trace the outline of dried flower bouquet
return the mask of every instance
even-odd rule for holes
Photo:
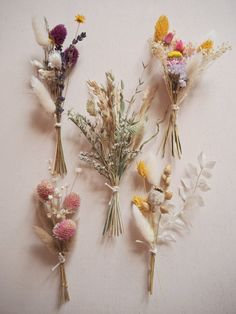
[[[36,191],[37,200],[38,204],[37,209],[37,215],[41,226],[34,226],[34,230],[36,234],[42,242],[55,257],[58,258],[58,263],[52,268],[52,272],[58,268],[60,272],[60,302],[63,303],[69,301],[68,285],[65,268],[66,257],[72,248],[75,239],[75,235],[77,228],[77,221],[73,218],[78,211],[80,204],[80,198],[78,194],[68,190],[69,186],[65,184],[59,187],[55,177],[50,180],[45,180],[38,184]]]
[[[144,142],[143,141],[146,113],[149,107],[154,94],[153,90],[146,92],[143,98],[143,102],[139,111],[129,114],[137,93],[139,92],[139,87],[143,84],[139,79],[139,85],[130,101],[126,104],[124,100],[123,92],[124,86],[122,80],[120,86],[116,86],[114,77],[109,71],[106,75],[106,86],[101,85],[93,81],[88,81],[88,84],[90,97],[87,103],[87,111],[91,117],[90,119],[78,113],[77,114],[72,111],[69,112],[69,118],[77,125],[92,147],[92,152],[80,152],[80,159],[90,164],[97,170],[99,174],[105,177],[110,182],[105,184],[112,190],[112,195],[108,207],[107,215],[103,231],[103,235],[119,236],[123,232],[123,228],[119,202],[119,185],[125,171],[130,164],[141,151],[144,145],[150,141],[158,132]]]
[[[64,155],[61,136],[61,126],[62,114],[64,110],[64,105],[71,71],[77,62],[79,55],[78,49],[76,47],[77,43],[83,40],[86,36],[85,32],[78,34],[80,24],[85,22],[85,18],[78,14],[75,19],[78,24],[75,36],[68,48],[64,49],[63,45],[67,35],[67,30],[64,25],[60,24],[51,29],[49,27],[47,20],[41,21],[35,18],[33,20],[33,29],[37,43],[43,48],[44,54],[43,62],[34,59],[31,64],[37,69],[37,77],[32,76],[31,83],[33,91],[42,106],[49,114],[53,114],[55,118],[56,142],[56,146],[53,170],[54,175],[65,175],[67,171]]]
[[[178,130],[177,117],[180,106],[187,95],[196,82],[202,72],[208,68],[212,63],[228,50],[230,49],[230,46],[224,43],[220,46],[216,47],[210,35],[201,44],[196,45],[191,42],[185,42],[175,36],[175,32],[169,32],[169,22],[167,16],[160,16],[156,23],[154,37],[151,43],[152,54],[160,60],[162,66],[164,79],[170,100],[169,113],[169,121],[163,141],[162,151],[162,155],[165,155],[167,145],[170,143],[173,158],[177,155],[180,159],[182,153],[182,149]]]
[[[167,202],[172,199],[172,192],[169,191],[171,172],[171,165],[166,166],[161,177],[160,184],[156,184],[156,181],[150,173],[154,171],[154,164],[148,164],[141,160],[138,165],[138,172],[149,184],[150,189],[146,192],[146,196],[134,196],[132,201],[133,203],[133,216],[138,229],[144,240],[136,240],[137,243],[144,244],[148,249],[150,255],[149,276],[148,290],[151,295],[153,292],[153,288],[155,264],[156,255],[161,244],[171,241],[177,241],[174,233],[191,226],[188,216],[188,212],[193,209],[204,206],[204,202],[200,192],[207,192],[210,188],[207,181],[212,175],[211,171],[214,167],[215,161],[207,161],[203,153],[198,156],[199,167],[189,164],[186,178],[181,179],[181,186],[179,189],[179,193],[182,203],[178,211],[174,205]]]

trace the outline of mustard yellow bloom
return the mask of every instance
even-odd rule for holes
[[[76,15],[75,17],[75,21],[82,24],[83,23],[85,23],[85,16],[81,15]]]
[[[144,178],[146,178],[148,174],[148,168],[143,160],[142,160],[138,162],[137,168],[138,174]]]
[[[142,207],[142,205],[145,200],[143,197],[138,196],[134,196],[132,199],[132,203],[135,204],[140,210]]]
[[[211,40],[206,40],[206,41],[202,43],[199,47],[200,50],[209,50],[213,48],[214,44],[215,43]]]
[[[171,58],[181,58],[183,56],[181,52],[179,51],[172,51],[168,52],[168,57]]]
[[[168,32],[169,28],[169,24],[168,17],[163,15],[161,16],[160,16],[155,25],[155,28],[154,39],[156,42],[159,41],[163,40],[164,36],[166,36]]]

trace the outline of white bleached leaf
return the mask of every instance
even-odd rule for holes
[[[174,221],[174,223],[176,226],[181,228],[182,229],[185,225],[184,221],[179,217],[177,216]]]
[[[186,201],[184,205],[184,210],[188,210],[197,208],[199,206],[204,206],[204,202],[202,197],[199,195],[193,195],[189,196],[186,200]]]
[[[205,168],[205,169],[202,170],[202,175],[206,178],[211,178],[212,176],[211,172]]]
[[[148,221],[136,206],[133,204],[132,208],[133,212],[133,215],[137,226],[144,239],[150,244],[154,241],[154,232],[149,222]]]
[[[181,181],[183,187],[185,191],[188,191],[193,187],[193,183],[190,179],[186,178],[182,178]]]
[[[44,20],[42,19],[37,18],[39,17],[34,17],[32,20],[32,26],[34,31],[35,37],[36,40],[39,45],[45,48],[49,46],[50,45],[50,41],[47,29],[46,30],[46,25]]]
[[[164,232],[158,236],[158,240],[162,242],[176,242],[176,239],[173,233],[166,231]]]
[[[198,170],[196,166],[190,163],[188,165],[188,173],[190,177],[196,177],[198,174]]]
[[[40,103],[45,110],[49,113],[54,113],[55,111],[55,105],[47,89],[46,88],[40,80],[33,76],[32,75],[31,81],[31,85],[34,93],[37,97]]]
[[[186,199],[186,195],[183,187],[180,187],[179,190],[179,194],[182,200],[185,201]]]
[[[202,170],[205,166],[206,162],[206,157],[204,153],[202,151],[198,157],[198,161],[201,168]]]
[[[206,163],[205,167],[209,169],[213,169],[216,163],[216,161],[210,161]]]
[[[207,183],[205,179],[203,179],[203,178],[199,180],[198,187],[202,192],[206,192],[206,191],[210,190],[210,188]]]

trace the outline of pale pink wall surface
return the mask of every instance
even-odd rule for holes
[[[236,2],[232,0],[204,1],[183,0],[175,1],[137,1],[91,0],[71,1],[54,0],[28,1],[1,0],[0,21],[1,102],[0,127],[1,154],[0,173],[1,182],[0,195],[1,220],[0,225],[0,314],[13,314],[77,313],[84,314],[181,314],[236,314],[236,240],[236,190],[235,186],[236,168],[235,164],[236,150],[235,118],[236,114],[235,91],[236,67],[235,49],[223,56],[205,74],[198,87],[186,101],[179,118],[184,152],[183,159],[175,164],[176,169],[173,189],[177,189],[177,184],[188,162],[194,162],[202,149],[211,159],[215,159],[217,163],[211,183],[212,190],[205,198],[206,207],[198,210],[193,216],[193,229],[177,237],[177,243],[159,249],[157,264],[159,280],[155,282],[155,292],[152,298],[146,296],[147,263],[145,252],[136,248],[134,241],[138,235],[132,223],[130,200],[135,191],[132,167],[128,172],[121,185],[121,205],[126,233],[113,244],[102,244],[101,231],[109,195],[104,185],[104,180],[92,171],[85,171],[77,185],[82,201],[77,245],[67,265],[67,270],[72,302],[57,310],[58,275],[50,271],[55,261],[32,233],[32,226],[35,222],[35,208],[32,196],[35,187],[39,181],[47,176],[47,160],[52,157],[54,145],[53,132],[50,119],[41,112],[29,87],[29,80],[32,73],[30,62],[32,58],[42,56],[41,51],[35,42],[31,26],[31,17],[36,14],[48,17],[51,26],[60,23],[66,24],[70,33],[74,33],[73,17],[78,12],[85,13],[87,20],[81,29],[87,31],[87,39],[81,43],[79,64],[74,72],[69,88],[66,106],[85,112],[87,93],[85,82],[88,78],[104,82],[104,72],[111,69],[118,79],[125,80],[127,99],[132,94],[141,71],[141,61],[149,61],[148,40],[152,33],[155,20],[161,14],[168,15],[172,26],[181,37],[195,41],[201,40],[213,27],[217,32],[219,41],[229,41],[235,47],[236,11]],[[81,148],[79,132],[65,117],[63,124],[65,153],[71,173],[78,162],[77,155]],[[161,110],[155,102],[152,106],[149,133],[153,131],[154,122]],[[149,146],[155,152],[157,143]],[[66,181],[72,182],[72,174]]]

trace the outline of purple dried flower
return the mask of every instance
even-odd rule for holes
[[[79,55],[79,53],[77,49],[74,45],[72,45],[64,51],[64,57],[65,63],[67,67],[73,67],[76,63],[78,59]]]
[[[49,33],[50,38],[54,41],[55,44],[59,46],[62,45],[66,37],[67,33],[67,31],[64,25],[62,24],[58,24],[60,25],[55,26]]]
[[[173,59],[169,61],[167,61],[167,64],[168,72],[173,75],[178,75],[179,77],[179,82],[181,87],[185,87],[186,85],[187,78],[186,69],[186,62],[182,60],[177,59]]]

